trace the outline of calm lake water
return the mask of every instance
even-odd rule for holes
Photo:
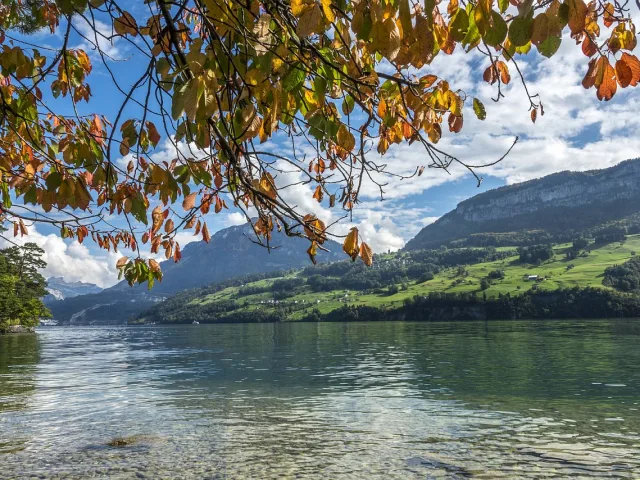
[[[0,478],[88,478],[288,478],[544,478],[591,477],[640,478],[640,321],[560,321],[449,323],[292,324],[111,328],[40,328],[37,336],[0,336]],[[118,437],[135,437],[135,444],[113,448],[106,444]]]

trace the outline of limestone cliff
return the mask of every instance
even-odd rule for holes
[[[406,245],[406,249],[417,249],[435,246],[470,234],[484,232],[505,232],[522,230],[541,229],[551,231],[578,230],[609,221],[640,211],[640,159],[626,161],[607,169],[582,172],[563,172],[522,183],[503,187],[480,194],[458,204],[456,209],[446,214],[433,224],[426,227]]]

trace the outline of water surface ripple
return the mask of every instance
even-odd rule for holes
[[[106,328],[40,328],[37,336],[0,336],[0,478],[303,478],[307,479],[507,478],[640,478],[640,321],[596,321],[477,322],[465,323],[338,323]],[[115,438],[133,438],[131,445],[112,447],[107,445]]]

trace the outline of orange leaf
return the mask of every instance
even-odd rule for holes
[[[596,86],[598,88],[597,93],[598,99],[608,101],[613,97],[617,90],[616,73],[613,67],[611,66],[607,57],[601,56],[597,63]]]
[[[588,57],[590,57],[597,53],[597,49],[595,44],[594,43],[591,39],[589,35],[586,35],[583,41],[582,46],[582,52]]]
[[[172,232],[174,229],[174,223],[172,219],[169,219],[165,224],[165,232],[168,233]]]
[[[208,230],[207,224],[205,223],[202,229],[202,233],[203,239],[208,244],[211,238],[211,237]]]
[[[121,257],[117,262],[115,267],[119,269],[125,266],[128,263],[129,259],[129,258],[125,256],[126,257]]]
[[[19,219],[19,226],[21,237],[25,235],[28,235],[28,232],[26,227],[22,219]]]
[[[579,34],[584,30],[586,22],[586,18],[588,13],[588,8],[583,0],[567,0],[568,8],[568,16],[569,14],[568,23],[570,29],[573,34]]]
[[[161,268],[159,264],[156,260],[152,259],[149,259],[149,266],[151,271],[156,273],[161,271]]]
[[[631,68],[624,60],[621,59],[616,62],[615,69],[617,80],[621,87],[625,88],[630,85],[633,79],[633,72]]]
[[[363,242],[360,247],[360,256],[365,264],[368,266],[371,266],[373,262],[373,253],[371,248],[364,242]]]
[[[511,79],[507,65],[503,62],[499,60],[496,64],[497,69],[499,72],[502,83],[507,84],[510,82],[510,77]]]
[[[194,192],[187,196],[183,201],[183,209],[186,211],[191,210],[195,205],[195,201],[197,197],[197,192]]]
[[[164,220],[164,216],[162,210],[160,206],[156,206],[152,212],[152,232],[155,233],[160,229]]]
[[[318,203],[321,203],[323,198],[323,191],[320,185],[318,185],[315,190],[313,197]]]
[[[531,119],[533,123],[535,123],[537,118],[537,109],[533,109],[532,111],[531,109]]]
[[[630,68],[632,72],[632,80],[630,85],[635,87],[640,81],[640,60],[634,55],[623,52],[621,58]]]
[[[588,67],[588,71],[583,79],[582,84],[585,89],[588,89],[594,86],[596,81],[596,75],[597,71],[596,64],[597,64],[596,59],[592,59],[589,63]]]
[[[178,243],[176,241],[173,254],[173,258],[176,263],[182,258],[181,251]]]

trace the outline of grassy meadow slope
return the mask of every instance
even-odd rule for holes
[[[315,311],[320,314],[326,314],[346,305],[392,309],[402,306],[405,300],[434,292],[453,293],[467,293],[493,298],[508,294],[515,296],[532,290],[547,291],[577,287],[593,287],[607,289],[602,282],[605,269],[613,265],[624,263],[640,251],[640,235],[631,235],[623,242],[587,246],[577,258],[567,259],[565,254],[572,249],[571,244],[560,244],[553,247],[555,257],[538,265],[522,264],[513,248],[502,247],[497,250],[513,254],[499,260],[468,265],[443,268],[429,280],[421,282],[417,280],[405,281],[379,289],[356,290],[350,289],[336,289],[328,291],[314,291],[307,281],[309,272],[299,271],[277,278],[264,279],[203,294],[195,294],[183,297],[185,301],[173,310],[172,317],[158,318],[157,314],[162,308],[162,304],[157,307],[156,315],[147,311],[137,320],[141,322],[168,321],[187,322],[197,313],[199,321],[227,321],[239,315],[262,315],[277,314],[279,319],[287,321],[300,320]],[[405,263],[406,253],[377,256],[376,262],[383,265],[389,261]],[[279,295],[271,289],[274,283],[292,279],[290,290]],[[481,282],[493,271],[504,271],[504,278],[491,280],[489,287],[482,291]],[[537,275],[545,280],[537,282],[526,280],[526,275]]]

